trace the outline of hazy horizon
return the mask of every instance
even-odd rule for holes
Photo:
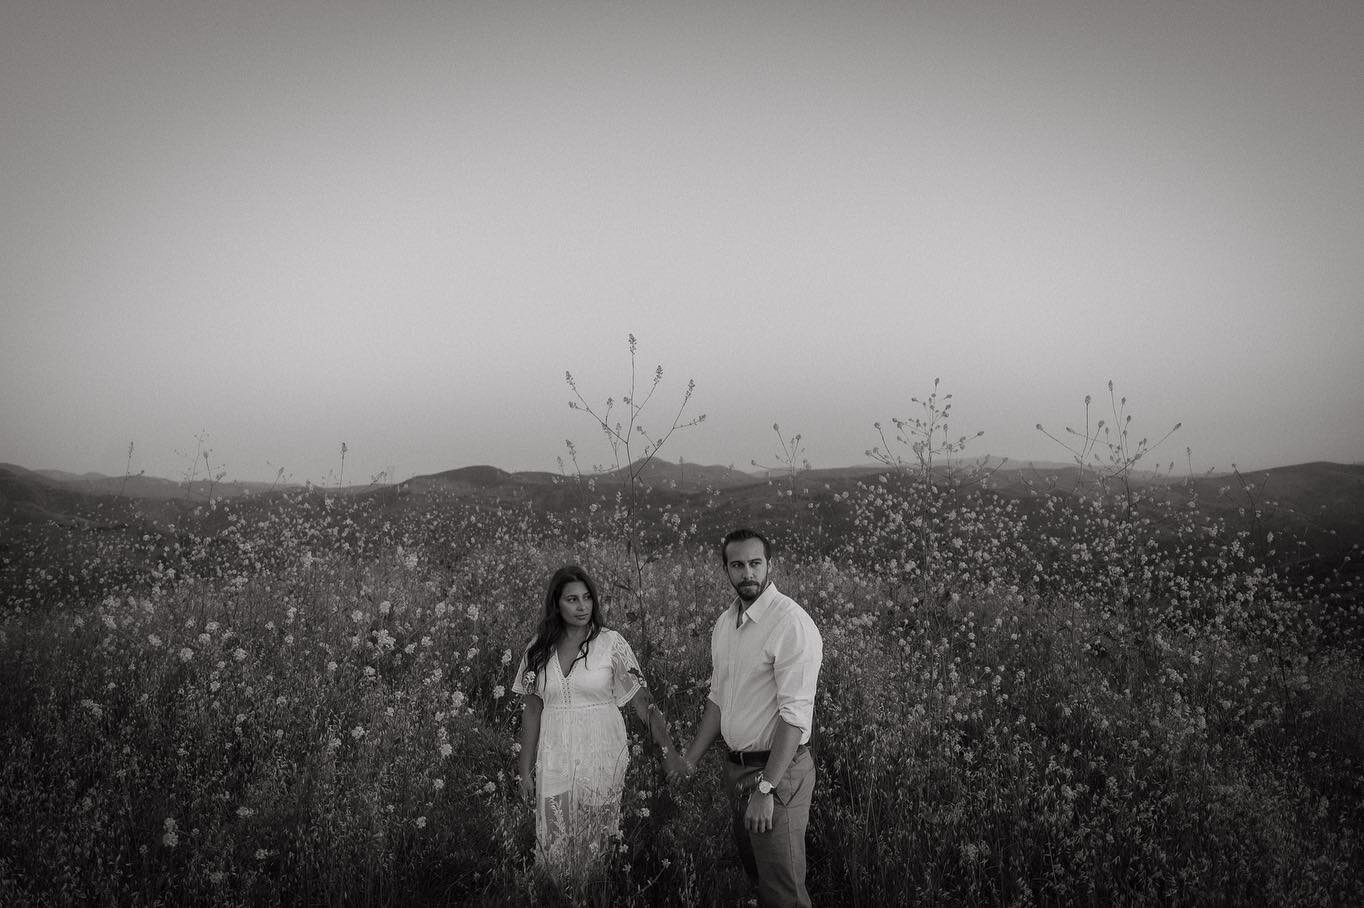
[[[427,476],[466,468],[491,466],[511,474],[529,472],[573,474],[573,464],[564,456],[564,463],[542,468],[511,469],[485,461],[458,464],[383,477],[355,475],[348,468],[343,478],[345,487],[357,487],[372,484],[396,484],[421,476]],[[1010,469],[1034,466],[1041,470],[1075,466],[1074,460],[1055,458],[1015,458],[986,452],[974,457],[935,458],[935,463],[946,467],[951,462],[960,466]],[[687,467],[733,469],[762,479],[765,474],[773,478],[786,477],[788,467],[778,461],[755,464],[734,461],[698,462],[681,458]],[[333,466],[332,471],[320,477],[239,476],[228,471],[220,482],[302,486],[310,482],[315,485],[337,484],[338,479]],[[1345,466],[1364,466],[1364,461],[1304,461],[1284,464],[1255,464],[1237,463],[1195,471],[1195,475],[1228,475],[1234,467],[1244,475],[1279,468],[1289,468],[1310,463],[1334,463]],[[1164,473],[1171,468],[1175,477],[1186,475],[1186,464],[1168,457],[1150,456],[1135,464],[1132,468],[1139,473]],[[12,465],[32,471],[71,474],[62,481],[78,481],[85,476],[118,479],[125,475],[122,470],[110,473],[94,470],[73,470],[45,465],[35,466],[16,463]],[[891,467],[885,461],[865,458],[856,462],[841,464],[808,464],[811,471]],[[170,475],[134,470],[129,475],[182,483],[191,479],[184,474]],[[616,470],[615,464],[579,464],[583,475]],[[197,483],[208,482],[202,464],[192,481]],[[904,466],[913,466],[912,452],[900,451]],[[663,455],[660,459],[670,466],[677,466],[680,459]],[[1106,466],[1108,461],[1089,459],[1085,464]],[[798,475],[808,467],[797,464]]]
[[[936,376],[953,396],[953,436],[986,432],[965,453],[1064,463],[1069,455],[1033,429],[1081,425],[1086,393],[1107,420],[1107,380],[1129,399],[1134,440],[1179,430],[1147,461],[1200,471],[1364,460],[1364,255],[1364,3],[918,4],[579,4],[135,3],[9,3],[0,8],[0,288],[7,330],[0,342],[0,463],[122,476],[132,441],[131,472],[181,479],[203,432],[226,479],[323,481],[339,468],[361,481],[391,467],[397,479],[475,464],[550,471],[573,438],[584,467],[611,461],[594,424],[568,407],[567,369],[593,405],[627,392],[627,333],[638,336],[641,382],[661,363],[666,373],[644,425],[664,431],[690,378],[697,384],[688,412],[707,421],[674,437],[662,458],[700,464],[775,463],[773,423],[802,436],[813,467],[853,466],[879,441],[872,424],[915,415]]]

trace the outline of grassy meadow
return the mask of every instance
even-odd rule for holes
[[[579,562],[602,581],[609,623],[631,640],[676,739],[688,741],[704,702],[710,625],[729,597],[713,544],[734,519],[719,493],[667,498],[640,486],[569,481],[563,509],[384,492],[349,496],[316,489],[200,504],[152,530],[9,526],[0,627],[0,904],[467,904],[742,905],[749,894],[728,837],[716,747],[690,783],[669,789],[641,726],[626,717],[634,745],[620,839],[597,875],[564,892],[535,875],[532,815],[516,800],[514,740],[520,711],[510,674],[535,624],[547,576],[563,562]],[[1233,515],[1214,516],[1175,484],[1135,492],[1120,481],[1006,497],[970,476],[931,481],[931,472],[888,468],[834,495],[816,496],[793,470],[743,522],[777,528],[776,584],[810,610],[826,642],[813,742],[819,775],[810,829],[810,887],[818,905],[1364,904],[1364,689],[1359,632],[1364,614],[1352,585],[1288,579],[1281,566],[1287,541]]]

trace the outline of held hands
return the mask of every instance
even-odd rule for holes
[[[696,772],[695,767],[683,756],[677,751],[670,749],[664,754],[663,765],[667,781],[672,784],[687,780]]]
[[[529,807],[534,805],[535,797],[535,784],[533,779],[528,776],[518,776],[519,794],[524,804]]]

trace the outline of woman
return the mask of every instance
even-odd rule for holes
[[[537,861],[557,878],[586,870],[593,859],[605,853],[610,836],[618,830],[629,748],[620,708],[628,703],[661,749],[668,772],[686,765],[672,745],[666,720],[654,704],[630,646],[621,635],[605,626],[596,585],[582,569],[572,564],[556,571],[549,584],[540,628],[522,658],[512,689],[524,696],[518,768],[522,796],[536,807]]]

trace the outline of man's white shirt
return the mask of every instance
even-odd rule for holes
[[[709,697],[721,710],[721,734],[731,751],[759,751],[770,750],[778,717],[801,730],[801,743],[808,743],[811,735],[817,679],[822,660],[822,639],[812,619],[795,601],[779,592],[770,582],[759,597],[740,614],[738,598],[718,619],[712,634],[712,669]]]

